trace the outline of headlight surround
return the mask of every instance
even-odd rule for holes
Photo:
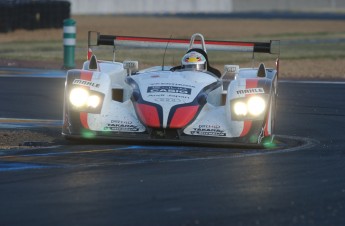
[[[93,113],[99,113],[101,109],[102,103],[104,98],[104,94],[99,92],[95,91],[88,90],[82,87],[74,87],[70,90],[69,97],[69,101],[72,106],[73,106],[75,110],[83,111]]]
[[[232,119],[235,120],[253,120],[257,119],[258,120],[263,118],[265,110],[266,110],[266,99],[264,95],[253,95],[248,97],[231,100],[231,105]]]

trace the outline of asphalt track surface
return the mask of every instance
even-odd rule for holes
[[[55,146],[7,151],[0,151],[0,225],[321,225],[345,225],[345,137],[344,133],[345,119],[345,83],[327,82],[298,82],[284,81],[279,83],[277,134],[282,139],[297,141],[290,147],[286,146],[270,150],[256,150],[233,148],[123,144],[107,143],[68,143],[57,140]],[[3,75],[0,79],[0,118],[20,118],[61,120],[64,80],[60,78],[29,78]],[[47,126],[58,134],[59,127],[53,123]]]

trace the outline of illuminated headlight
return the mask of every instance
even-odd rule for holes
[[[100,104],[102,100],[101,99],[100,95],[93,94],[96,92],[89,91],[83,88],[77,87],[71,90],[69,97],[70,103],[74,106],[82,110],[89,109],[89,108],[96,109]]]
[[[234,119],[237,120],[253,119],[262,116],[266,108],[266,103],[265,99],[261,96],[252,96],[248,98],[240,98],[234,101],[232,105],[232,110]]]
[[[266,107],[266,105],[265,101],[262,97],[258,96],[252,96],[254,97],[250,97],[247,103],[249,113],[254,116],[257,116],[263,113]]]
[[[242,102],[238,101],[240,102],[236,102],[234,105],[234,113],[239,116],[246,116],[248,112],[247,106],[246,103]]]
[[[69,99],[72,105],[74,105],[76,107],[81,107],[85,105],[88,99],[89,95],[88,91],[82,88],[75,88],[71,90],[70,94]]]
[[[91,97],[90,95],[87,101],[87,105],[88,107],[97,108],[99,106],[100,102],[101,101],[99,96],[93,95]]]

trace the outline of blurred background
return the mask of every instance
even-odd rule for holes
[[[345,1],[341,0],[133,0],[129,1],[121,0],[101,0],[96,3],[92,0],[69,0],[72,4],[71,10],[73,14],[169,14],[192,13],[229,13],[255,11],[259,12],[282,11],[327,12],[338,12],[345,11]]]
[[[76,29],[75,67],[81,67],[82,63],[86,58],[87,44],[87,33],[90,29],[105,34],[162,37],[167,38],[189,38],[194,33],[198,32],[203,34],[206,39],[221,40],[250,41],[257,41],[280,40],[281,77],[291,79],[345,79],[345,0],[339,0],[130,0],[70,0],[66,1],[32,0],[1,0],[0,5],[0,66],[7,67],[28,67],[60,69],[64,67],[63,58],[63,21],[69,18],[75,21]],[[211,58],[220,69],[222,64],[239,64],[243,66],[251,66],[240,56],[227,55],[219,58],[218,53],[209,53]],[[134,57],[144,57],[143,65],[150,64],[152,58],[161,60],[163,52],[157,52],[150,58],[143,54]],[[111,50],[106,52],[102,50],[96,53],[99,59],[112,59]],[[171,62],[177,64],[180,60],[178,55],[172,57]],[[274,60],[263,58],[260,60],[270,65]],[[118,60],[127,59],[131,56],[125,55]]]

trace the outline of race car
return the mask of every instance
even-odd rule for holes
[[[99,33],[89,32],[88,60],[84,62],[82,69],[74,69],[67,71],[65,87],[65,99],[63,113],[64,122],[62,130],[62,134],[68,139],[116,139],[120,141],[157,142],[196,144],[233,145],[242,144],[257,145],[261,146],[268,142],[273,142],[279,65],[279,55],[275,68],[267,68],[261,63],[257,67],[247,68],[241,68],[237,65],[229,64],[224,65],[224,71],[221,72],[209,63],[208,51],[214,51],[264,53],[272,54],[272,41],[266,42],[245,42],[205,40],[202,34],[193,34],[190,39],[159,38],[103,35]],[[121,46],[125,48],[131,47],[139,51],[143,48],[184,49],[184,54],[177,65],[157,65],[139,70],[139,60],[125,60],[118,63],[115,58],[115,50]],[[97,60],[93,48],[102,45],[108,45],[114,48],[114,59],[109,61]],[[91,44],[90,38],[96,36],[96,44]]]

